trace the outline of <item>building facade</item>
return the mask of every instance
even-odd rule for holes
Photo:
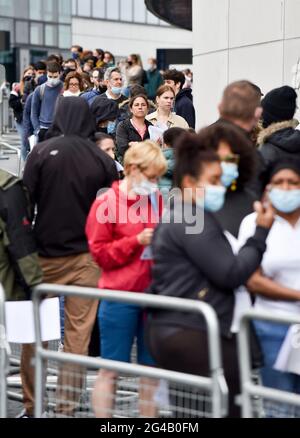
[[[0,30],[6,31],[10,31],[10,41],[11,49],[6,52],[0,52],[0,64],[4,64],[6,68],[8,79],[18,79],[22,70],[29,64],[36,61],[47,57],[49,53],[68,53],[72,42],[72,0],[0,0]]]
[[[197,118],[199,127],[213,122],[218,116],[217,108],[221,98],[222,92],[226,85],[234,80],[247,79],[260,86],[264,94],[272,89],[283,85],[300,86],[300,31],[300,0],[237,0],[193,0],[193,7],[194,89],[194,97],[197,110]]]
[[[78,44],[86,48],[100,48],[110,51],[115,54],[117,58],[122,58],[132,53],[139,53],[145,63],[149,57],[155,57],[157,53],[157,49],[179,49],[192,48],[192,32],[176,28],[161,20],[147,10],[144,0],[73,0],[73,19],[72,23],[73,27],[73,44]]]

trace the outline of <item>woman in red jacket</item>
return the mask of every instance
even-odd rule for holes
[[[89,216],[86,229],[90,250],[95,260],[102,269],[103,273],[99,283],[99,288],[104,289],[142,292],[150,285],[151,279],[152,255],[150,247],[154,230],[162,212],[162,199],[159,193],[157,184],[159,179],[166,171],[167,166],[166,161],[159,146],[149,141],[132,146],[126,153],[124,163],[126,177],[123,181],[114,183],[111,189],[99,196],[93,206]],[[143,310],[138,306],[102,301],[98,315],[101,337],[101,357],[105,359],[124,362],[129,362],[134,339],[137,338],[138,350],[138,363],[150,366],[155,365],[144,344],[144,325]],[[113,403],[117,373],[101,369],[92,400],[97,418],[106,418],[112,415]],[[140,395],[142,416],[150,417],[155,415],[155,408],[151,401],[155,387],[153,380],[142,379]]]

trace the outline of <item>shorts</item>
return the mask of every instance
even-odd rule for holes
[[[101,345],[101,356],[103,359],[129,363],[131,362],[131,353],[135,338],[137,339],[137,360],[139,365],[156,366],[145,344],[144,337],[145,314],[143,309],[138,306],[102,301],[98,313],[98,319],[100,331]]]

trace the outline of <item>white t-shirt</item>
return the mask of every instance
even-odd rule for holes
[[[294,228],[284,219],[276,215],[276,219],[267,239],[267,249],[264,255],[261,267],[265,276],[271,279],[282,286],[297,290],[299,291],[299,302],[273,300],[257,295],[255,306],[256,309],[266,310],[274,312],[285,312],[295,314],[300,314],[300,219]],[[239,235],[239,243],[243,246],[249,238],[255,234],[256,226],[257,213],[253,213],[245,218],[241,225]]]

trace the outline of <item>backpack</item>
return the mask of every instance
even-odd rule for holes
[[[44,97],[45,93],[46,83],[45,83],[41,85],[39,90],[40,96],[40,100],[42,101]]]

